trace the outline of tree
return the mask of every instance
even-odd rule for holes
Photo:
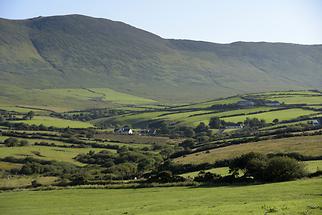
[[[23,118],[27,120],[27,119],[31,120],[34,116],[35,115],[33,111],[29,111]]]
[[[274,157],[270,159],[269,160],[266,170],[265,168],[265,178],[263,178],[267,181],[282,181],[293,180],[299,178],[300,178],[306,175],[306,172],[303,164],[300,163],[296,160],[292,158],[288,157]]]
[[[251,152],[242,155],[236,158],[231,161],[229,166],[230,172],[234,174],[234,175],[238,175],[240,170],[244,172],[244,175],[249,176],[253,176],[253,172],[252,171],[253,169],[251,165],[250,164],[252,160],[258,160],[256,161],[265,160],[268,158],[264,155],[259,153]]]
[[[240,156],[234,159],[229,165],[230,171],[234,175],[238,175],[239,171],[243,171],[245,177],[251,177],[259,181],[285,181],[303,177],[306,173],[303,165],[296,160],[292,158],[288,157],[281,157],[277,156],[275,157],[269,158],[265,155],[258,153],[251,152]]]
[[[209,138],[210,140],[209,136],[202,135],[204,136],[198,136],[197,140],[198,142],[198,144],[206,143],[209,142]]]
[[[19,141],[18,140],[17,138],[9,137],[11,138],[7,138],[4,142],[5,146],[10,147],[18,146]]]
[[[246,118],[246,120],[244,122],[245,126],[249,127],[254,128],[265,126],[266,123],[265,120],[260,120],[256,118]]]
[[[209,122],[209,127],[213,129],[218,129],[222,126],[222,122],[219,117],[215,117],[217,116],[213,117],[212,117]]]
[[[195,133],[193,129],[188,127],[184,129],[184,136],[187,137],[191,138],[195,136]]]
[[[195,128],[195,132],[198,133],[203,132],[207,132],[209,129],[208,125],[207,127],[206,124],[204,122],[200,122],[198,126]]]
[[[193,139],[187,139],[185,140],[178,145],[182,147],[185,148],[190,148],[194,147],[195,143]]]
[[[29,142],[26,140],[21,140],[20,142],[20,146],[25,146],[29,145]]]
[[[278,120],[277,118],[273,120],[273,123],[276,124],[279,122],[279,118]]]

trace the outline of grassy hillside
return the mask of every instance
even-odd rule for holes
[[[318,45],[314,46],[274,43],[245,43],[219,44],[182,40],[167,40],[155,35],[120,22],[77,15],[42,17],[19,21],[0,19],[0,39],[1,89],[0,98],[4,101],[20,101],[24,99],[27,104],[39,104],[51,94],[33,100],[24,98],[26,89],[75,88],[108,88],[120,92],[154,100],[176,102],[201,100],[207,98],[215,98],[240,93],[272,90],[291,89],[320,88],[322,65],[322,47]],[[86,101],[80,101],[76,99],[79,103],[100,104],[100,102]],[[12,89],[13,85],[19,90]],[[97,92],[103,94],[107,92]]]
[[[176,162],[181,163],[200,163],[209,162],[211,163],[220,160],[229,159],[250,152],[258,152],[267,154],[270,153],[287,153],[296,152],[305,155],[318,156],[322,154],[322,146],[321,142],[322,136],[311,136],[309,137],[305,136],[303,137],[296,137],[262,141],[250,143],[235,145],[209,150],[209,152],[200,152],[187,155],[176,159]]]
[[[8,215],[15,214],[42,214],[50,212],[52,214],[92,214],[95,207],[95,214],[109,214],[114,215],[119,214],[166,215],[175,214],[179,215],[183,214],[187,215],[198,214],[235,214],[246,215],[265,214],[272,210],[276,214],[281,215],[308,214],[317,215],[321,213],[322,204],[321,206],[322,178],[302,180],[289,182],[248,186],[231,186],[199,188],[183,187],[161,188],[131,189],[75,189],[44,191],[38,192],[33,191],[11,192],[2,193],[0,197],[0,207],[1,211]]]

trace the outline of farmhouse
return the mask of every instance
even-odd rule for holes
[[[244,128],[244,125],[228,125],[230,126],[225,126],[225,129],[240,129]]]
[[[116,133],[124,135],[132,135],[133,134],[133,130],[127,126],[121,128],[117,130],[116,129]]]

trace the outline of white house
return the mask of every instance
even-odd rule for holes
[[[130,128],[126,126],[127,127],[123,127],[116,131],[118,134],[128,135],[132,135],[133,134],[133,130]]]

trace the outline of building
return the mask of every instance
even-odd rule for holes
[[[225,129],[240,129],[244,128],[244,125],[231,125],[229,126],[225,126]]]
[[[116,133],[124,135],[132,135],[134,133],[132,129],[127,126],[123,127],[119,129],[116,129],[115,132]]]

